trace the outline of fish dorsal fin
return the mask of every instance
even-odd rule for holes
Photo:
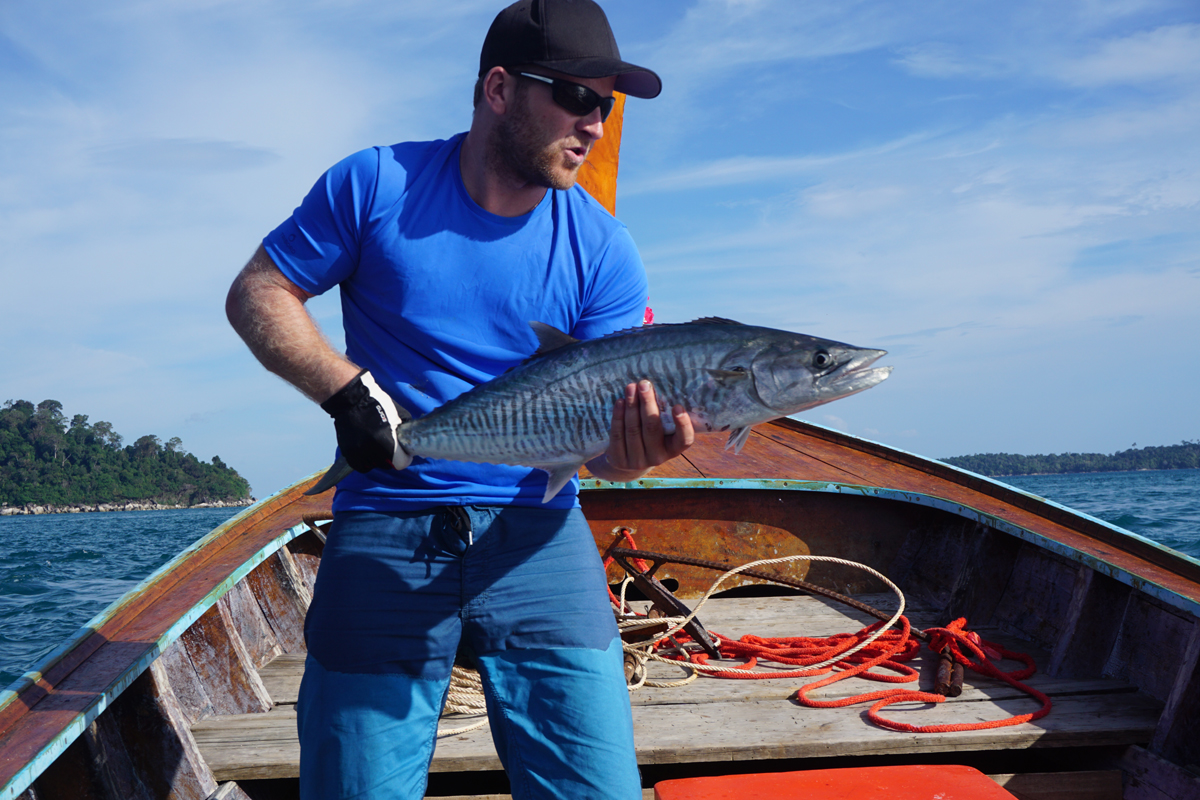
[[[730,319],[719,317],[706,317],[696,319],[684,324],[710,324],[733,325],[742,325],[742,323]]]
[[[530,325],[538,339],[539,345],[534,355],[538,356],[577,342],[578,340],[566,333],[548,324],[537,321],[529,321]]]

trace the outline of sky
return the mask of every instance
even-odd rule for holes
[[[890,379],[865,393],[805,412],[801,418],[919,454],[1110,452],[1198,438],[1200,417],[1200,5],[1194,0],[1087,0],[984,2],[973,0],[607,0],[604,5],[625,58],[661,74],[663,95],[627,103],[617,206],[645,261],[656,320],[671,323],[711,315],[889,350]],[[329,464],[335,447],[332,424],[318,407],[258,366],[224,319],[224,293],[263,236],[285,219],[325,169],[356,150],[402,141],[444,138],[468,127],[479,46],[502,1],[210,0],[11,0],[0,5],[0,399],[59,400],[67,413],[111,422],[128,443],[148,433],[235,466],[262,498]],[[335,292],[309,303],[314,319],[340,345],[340,314]]]

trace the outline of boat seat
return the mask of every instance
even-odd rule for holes
[[[955,765],[902,765],[896,766],[849,768],[691,778],[663,781],[655,785],[655,800],[879,800],[927,800],[932,797],[947,800],[1013,800],[1014,796],[983,773],[970,767]]]
[[[815,678],[755,681],[702,678],[682,688],[642,688],[631,693],[639,764],[644,766],[708,762],[806,760],[805,766],[833,755],[877,759],[902,755],[909,762],[924,754],[941,754],[932,761],[969,761],[969,752],[1044,748],[1118,748],[1150,742],[1163,704],[1120,681],[1109,679],[1071,679],[1037,674],[1028,683],[1051,696],[1055,706],[1048,716],[1034,722],[988,730],[930,734],[901,733],[875,727],[865,719],[865,705],[842,708],[806,708],[792,700],[797,688]],[[268,713],[207,718],[195,724],[191,733],[218,780],[297,777],[299,760],[294,704],[304,657],[284,655],[261,670],[262,679],[276,706]],[[702,611],[708,629],[720,635],[823,636],[856,630],[873,620],[865,614],[814,596],[755,598],[713,598]],[[916,702],[888,707],[887,717],[924,725],[1000,719],[1038,709],[1038,702],[1002,683],[968,672],[962,695],[935,706]],[[438,740],[430,770],[434,772],[501,770],[488,728]],[[824,699],[878,690],[881,684],[853,677],[814,693]],[[983,636],[1015,650],[1030,652],[1041,667],[1049,655],[998,631],[982,629]],[[921,687],[932,687],[938,660],[925,648],[912,665],[921,672]],[[946,623],[928,611],[908,609],[913,626],[923,628]],[[677,666],[653,665],[656,678],[669,680],[683,676]],[[893,597],[860,597],[883,609]]]

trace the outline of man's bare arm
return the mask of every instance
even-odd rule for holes
[[[226,313],[231,324],[263,366],[290,383],[316,402],[323,402],[353,379],[361,370],[333,348],[308,313],[304,304],[311,297],[284,276],[261,245],[231,285],[226,301]]]

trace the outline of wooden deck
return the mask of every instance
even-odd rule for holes
[[[865,705],[835,709],[809,709],[790,700],[797,688],[813,679],[742,681],[703,678],[686,687],[669,689],[643,688],[632,693],[638,760],[642,765],[789,759],[1056,747],[1099,747],[1149,743],[1163,705],[1115,679],[1073,680],[1038,674],[1029,683],[1054,698],[1053,712],[1038,722],[986,731],[912,735],[879,729],[865,719]],[[262,679],[276,706],[268,713],[210,717],[193,726],[193,736],[218,781],[297,777],[299,757],[294,708],[304,658],[299,654],[277,658],[261,670]],[[869,620],[861,613],[813,596],[710,600],[700,615],[708,629],[735,638],[747,633],[769,636],[825,635],[856,630]],[[963,695],[939,705],[890,706],[888,716],[921,725],[997,719],[1038,709],[1037,702],[1005,684],[967,672]],[[438,741],[431,772],[500,770],[487,728]],[[882,684],[855,678],[828,687],[820,697],[831,698],[878,690]],[[937,661],[925,650],[913,664],[921,671],[921,688],[931,688]],[[1028,645],[994,630],[981,629],[980,634],[1015,650],[1031,651]],[[909,609],[909,618],[917,628],[946,623],[925,611]],[[675,667],[655,665],[656,674],[668,679],[682,674]],[[895,598],[877,596],[863,599],[885,609]],[[1032,651],[1040,666],[1048,662],[1047,653]]]

